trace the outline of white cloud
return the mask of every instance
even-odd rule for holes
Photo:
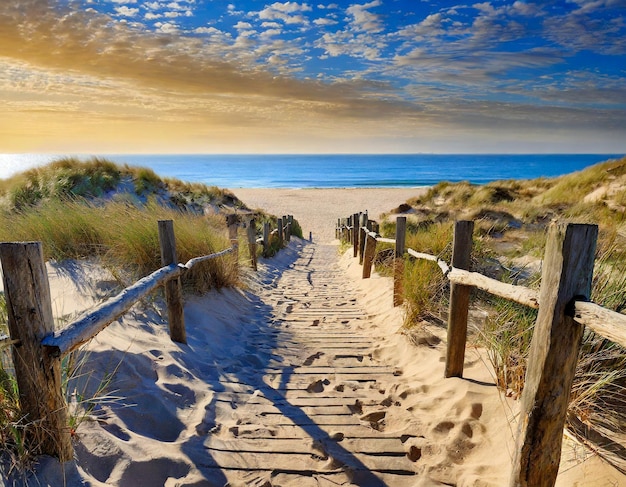
[[[335,20],[328,18],[318,18],[312,22],[316,25],[326,25],[324,26],[335,25],[339,23]]]
[[[312,11],[312,9],[307,3],[300,4],[296,2],[289,2],[276,2],[268,6],[264,9],[258,12],[259,19],[272,21],[275,20],[279,20],[287,24],[308,24],[308,20],[300,13]]]
[[[369,11],[369,9],[382,5],[380,0],[374,0],[365,4],[358,4],[352,5],[346,9],[346,12],[353,17],[352,25],[355,30],[376,33],[383,30],[379,16]]]
[[[149,20],[153,20],[157,19],[162,18],[162,14],[154,14],[149,12],[144,15],[144,19]]]
[[[236,22],[238,23],[234,25],[234,28],[238,30],[242,30],[251,29],[252,27],[252,25],[250,23],[242,21]]]
[[[133,4],[137,2],[137,0],[109,0],[113,3],[124,4]]]
[[[181,16],[182,14],[179,12],[171,11],[170,12],[166,12],[162,15],[165,17],[168,18],[176,18]]]
[[[144,4],[143,5],[144,8],[151,10],[156,10],[162,8],[160,4],[159,3],[155,1],[156,2],[148,2]]]
[[[117,7],[114,9],[120,17],[121,16],[133,17],[138,14],[139,10],[138,8],[130,8],[126,6],[120,6],[122,7]]]
[[[170,22],[160,23],[162,22],[159,22],[155,23],[155,27],[157,27],[157,31],[162,33],[169,34],[177,33],[179,30],[178,25],[174,23]]]
[[[261,33],[260,38],[264,39],[265,40],[273,37],[282,34],[282,30],[280,29],[269,29]]]

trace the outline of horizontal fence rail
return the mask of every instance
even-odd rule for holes
[[[73,451],[67,419],[67,405],[62,393],[60,366],[62,357],[75,350],[125,314],[132,306],[159,287],[164,286],[171,340],[185,344],[186,338],[183,309],[181,277],[195,266],[208,261],[233,255],[236,263],[239,259],[238,227],[244,225],[249,246],[251,268],[257,270],[257,244],[262,243],[265,253],[269,248],[272,236],[278,239],[278,249],[289,241],[294,220],[292,215],[277,219],[277,228],[271,233],[269,223],[264,224],[262,237],[257,239],[255,218],[242,223],[240,215],[227,215],[227,224],[232,247],[215,253],[190,259],[184,264],[178,263],[173,223],[170,219],[158,222],[162,267],[139,280],[61,329],[55,331],[47,276],[41,242],[11,243],[0,243],[0,255],[8,313],[9,336],[0,335],[0,352],[12,346],[13,363],[21,404],[29,420],[41,424],[45,429],[47,438],[40,447],[40,453],[56,456],[63,462],[73,459]]]
[[[373,230],[375,226],[364,213],[337,220],[336,237],[353,244],[355,257],[359,257],[364,267],[363,278],[370,277],[370,271],[377,242],[395,244],[394,275],[394,307],[402,303],[404,252],[412,257],[436,263],[451,285],[445,377],[462,377],[467,330],[468,298],[470,289],[475,288],[537,310],[538,316],[532,340],[516,440],[515,458],[510,483],[511,487],[551,486],[555,484],[560,460],[562,439],[569,396],[574,376],[583,329],[586,326],[597,334],[626,348],[626,315],[605,308],[588,300],[590,294],[597,233],[597,225],[563,224],[552,224],[549,230],[540,291],[521,286],[509,284],[469,270],[473,222],[458,221],[455,225],[452,262],[451,266],[436,256],[404,248],[407,217],[396,217],[396,239],[382,238]]]

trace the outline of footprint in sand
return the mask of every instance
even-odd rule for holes
[[[324,391],[324,386],[330,384],[330,382],[327,378],[322,380],[317,380],[313,382],[306,388],[307,392],[312,393],[320,393]]]
[[[324,353],[320,351],[310,356],[304,361],[303,365],[308,366],[312,365],[312,363],[316,360],[320,359],[324,354]]]

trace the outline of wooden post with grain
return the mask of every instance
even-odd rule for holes
[[[447,351],[444,377],[453,377],[462,377],[463,372],[467,334],[467,324],[471,286],[450,283],[450,298],[447,337]],[[471,257],[473,226],[473,221],[456,221],[454,229],[452,261],[452,267],[469,271]]]
[[[563,431],[584,326],[573,319],[574,299],[582,297],[589,298],[592,280],[595,249],[598,230],[596,225],[552,223],[549,229],[542,273],[538,315],[532,340],[521,404],[513,468],[510,483],[510,487],[551,487],[555,484],[560,461]]]
[[[353,247],[353,256],[355,259],[358,255],[359,241],[359,214],[355,212],[352,216],[352,230],[351,235]]]
[[[283,248],[284,234],[283,227],[284,223],[282,218],[278,218],[277,221],[277,232],[279,244],[279,248]]]
[[[256,231],[256,222],[253,217],[249,222],[247,230],[247,236],[252,269],[257,272],[257,254]]]
[[[368,231],[366,234],[366,240],[363,260],[362,279],[371,278],[371,270],[374,258],[376,254],[376,250],[377,242],[375,235],[373,232]],[[368,223],[368,227],[370,226]]]
[[[270,226],[269,222],[265,222],[263,226],[263,241],[264,255],[265,257],[268,251],[269,251],[270,241]]]
[[[11,339],[17,341],[13,346],[14,365],[21,407],[25,415],[25,421],[34,425],[27,429],[26,435],[36,435],[39,453],[58,457],[62,463],[73,459],[73,450],[67,418],[67,406],[62,392],[61,371],[61,358],[50,353],[41,343],[44,337],[54,332],[54,325],[49,284],[40,242],[0,243],[0,259],[3,271],[4,288],[7,302],[8,324]]]
[[[165,296],[167,305],[170,337],[174,342],[187,344],[184,317],[181,278],[177,277],[169,280],[165,284]],[[171,264],[178,264],[174,228],[172,220],[160,220],[158,223],[158,229],[160,245],[161,261],[163,266],[167,266]]]
[[[363,259],[365,247],[367,231],[366,228],[368,220],[368,216],[367,213],[361,213],[359,221],[359,263],[363,265]]]
[[[403,295],[404,291],[403,287],[404,259],[406,232],[406,217],[402,216],[396,219],[396,225],[395,246],[394,259],[393,304],[394,307],[401,305],[403,302]]]

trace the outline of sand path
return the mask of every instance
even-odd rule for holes
[[[253,350],[271,352],[271,359],[251,377],[233,381],[226,370],[221,383],[223,390],[215,396],[216,414],[206,424],[214,425],[205,442],[211,466],[230,483],[250,485],[318,485],[352,483],[360,485],[407,485],[407,475],[416,475],[415,461],[420,451],[408,441],[415,436],[416,425],[408,421],[390,431],[386,418],[388,407],[395,405],[387,393],[403,371],[376,360],[371,332],[363,332],[368,317],[339,264],[337,246],[302,243],[301,251],[290,266],[273,282],[265,284],[260,291],[260,298],[273,309],[272,322],[266,333],[242,345]]]

